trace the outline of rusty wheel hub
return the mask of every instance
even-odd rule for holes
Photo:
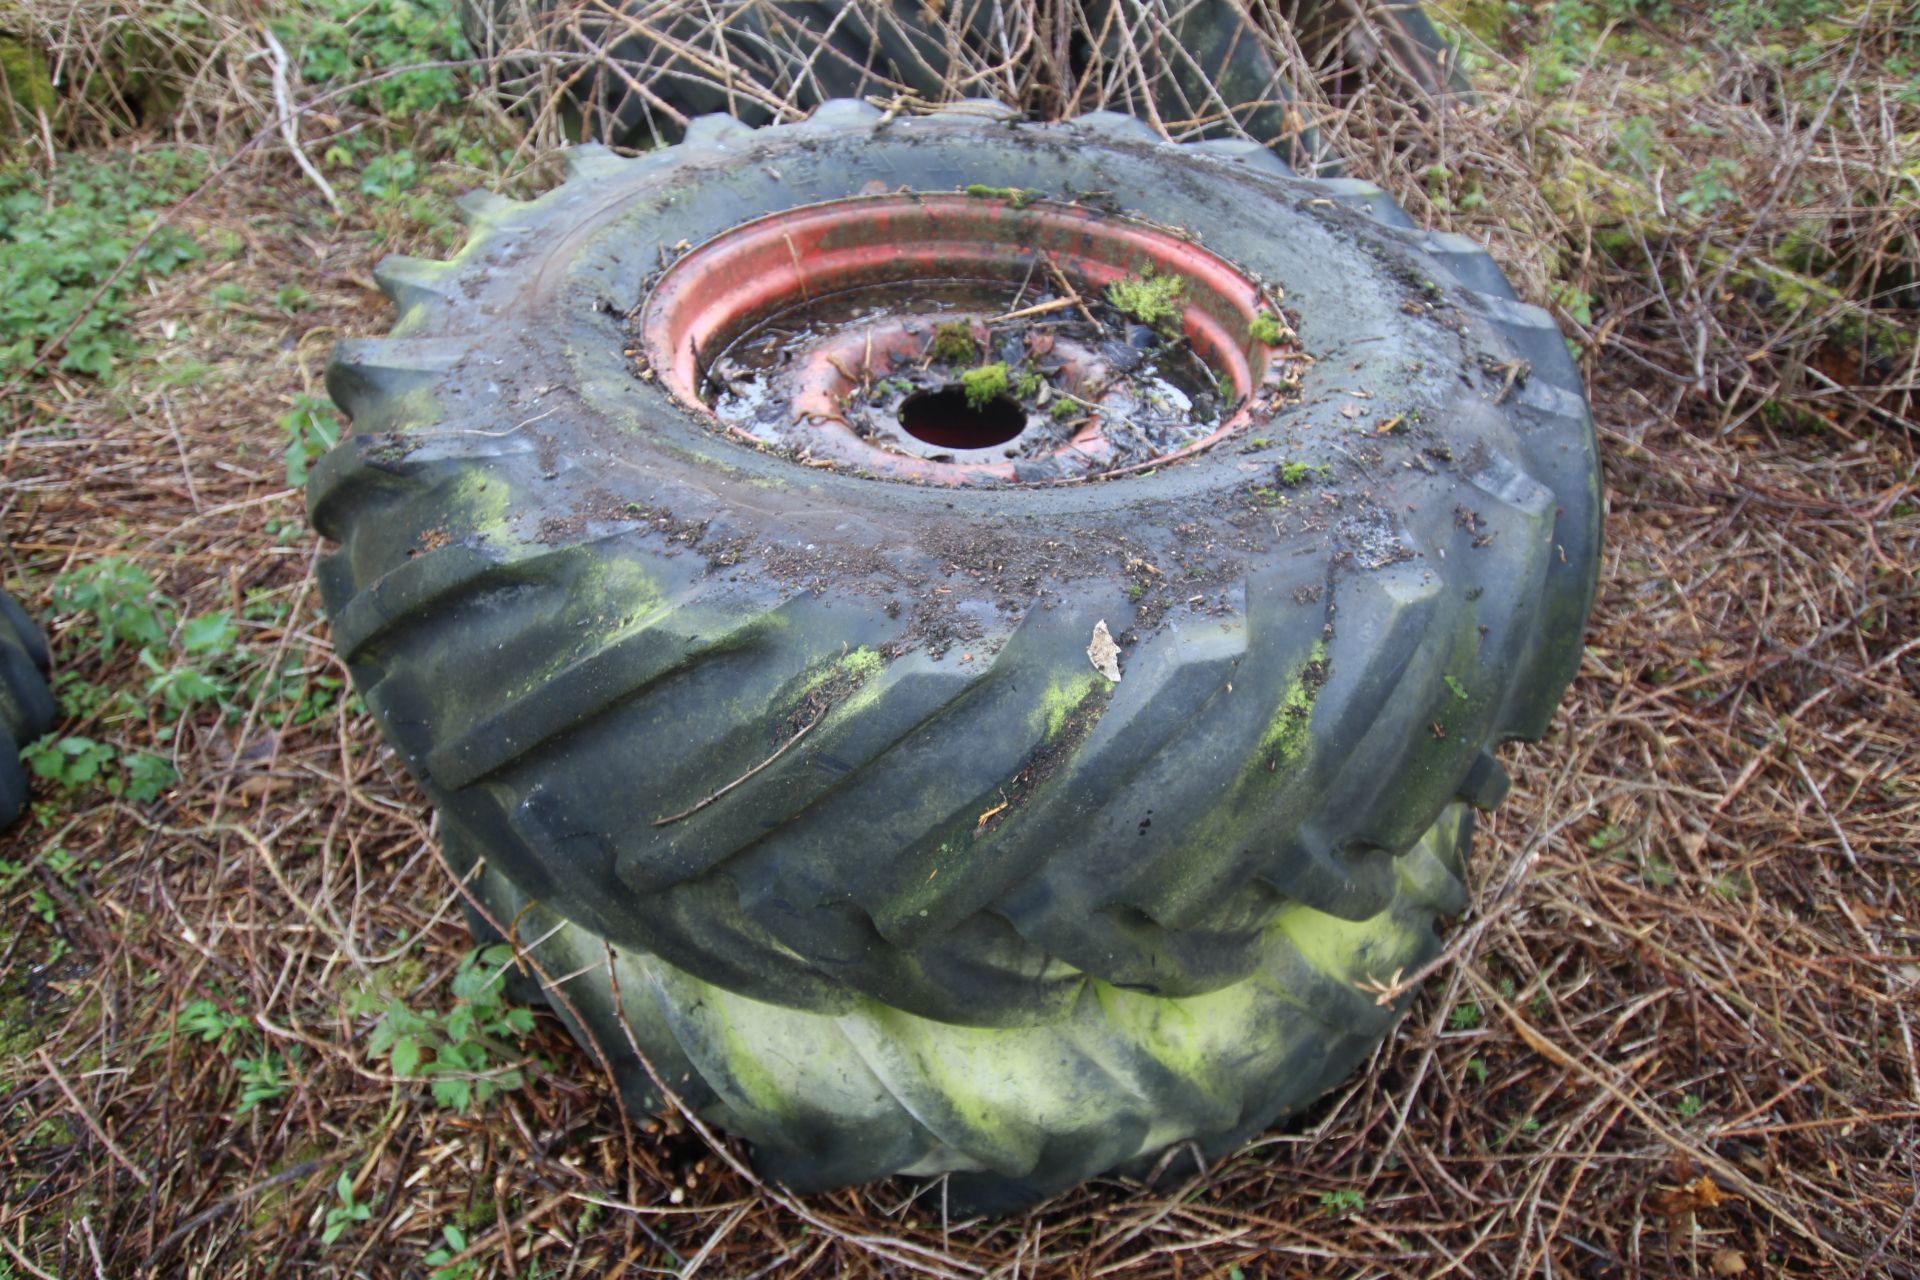
[[[890,195],[844,199],[773,214],[730,229],[682,256],[658,279],[640,314],[641,350],[651,370],[679,401],[736,436],[791,452],[802,460],[894,480],[943,485],[1068,481],[1153,466],[1204,450],[1250,422],[1249,402],[1267,372],[1269,349],[1250,335],[1256,316],[1272,309],[1258,284],[1217,255],[1167,230],[1073,205],[954,195]],[[1180,400],[1192,423],[1151,437],[1134,429],[1144,392],[1122,375],[1142,334],[1179,352],[1193,372],[1187,390],[1152,393],[1156,407]],[[1152,329],[1096,314],[1110,285],[1141,279],[1178,280],[1177,312]],[[747,393],[725,373],[730,351],[756,340],[768,366]],[[938,359],[937,338],[959,324],[980,353],[977,368]],[[993,363],[1007,372],[1003,385],[963,377]]]

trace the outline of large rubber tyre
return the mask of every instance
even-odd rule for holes
[[[1411,0],[1369,4],[1368,0],[1296,0],[1282,6],[1282,14],[1311,63],[1327,77],[1322,84],[1336,102],[1345,102],[1364,80],[1378,76],[1381,66],[1391,66],[1403,84],[1411,86],[1430,100],[1470,94],[1470,83],[1459,65],[1458,50],[1450,44],[1423,8]]]
[[[1397,1020],[1405,1001],[1382,1002],[1368,989],[1435,958],[1440,922],[1466,908],[1463,861],[1473,825],[1469,806],[1455,803],[1395,864],[1395,885],[1387,909],[1354,923],[1294,903],[1268,927],[1256,972],[1207,995],[1168,999],[1088,980],[1061,1014],[1034,1027],[980,1028],[928,1019],[863,1000],[839,1014],[793,1009],[739,995],[641,951],[620,947],[522,891],[457,830],[444,833],[445,855],[476,901],[475,932],[492,940],[510,928],[540,977],[518,996],[546,1001],[580,1040],[604,1055],[630,1104],[643,1113],[661,1106],[654,1076],[710,1122],[752,1140],[758,1170],[798,1191],[821,1190],[894,1174],[950,1174],[948,1206],[961,1215],[1013,1212],[1105,1172],[1148,1174],[1164,1147],[1192,1140],[1209,1161],[1229,1153],[1352,1074]]]
[[[575,83],[576,96],[596,102],[609,126],[597,130],[599,140],[625,146],[650,146],[679,133],[661,107],[686,116],[724,112],[757,127],[773,120],[770,108],[719,80],[720,72],[804,110],[834,98],[890,98],[904,89],[932,102],[944,99],[957,45],[991,65],[1009,24],[996,4],[973,5],[936,17],[917,0],[777,0],[733,13],[717,46],[709,12],[653,18],[660,38],[625,32],[605,19],[589,24],[623,73],[584,77]],[[1131,0],[1100,0],[1056,13],[1073,17],[1064,34],[1077,48],[1073,63],[1084,70],[1093,35],[1102,35],[1099,52],[1110,61],[1128,43],[1139,48],[1150,88],[1128,76],[1109,86],[1113,108],[1173,125],[1204,120],[1199,137],[1234,137],[1262,141],[1295,167],[1326,174],[1339,168],[1295,103],[1295,93],[1252,12],[1232,0],[1197,0],[1174,6],[1164,31],[1149,31],[1141,6]],[[1347,88],[1386,61],[1428,96],[1464,89],[1453,55],[1418,3],[1344,5],[1335,0],[1302,0],[1286,16],[1309,59]],[[471,0],[461,10],[468,35],[478,49],[500,49],[506,35],[553,12],[556,0]]]
[[[19,750],[50,730],[58,718],[55,701],[46,681],[51,658],[45,637],[29,615],[12,597],[0,592],[0,828],[12,823],[27,806],[30,788],[28,775],[20,758]]]
[[[773,111],[746,88],[762,91],[804,110],[838,97],[892,96],[904,91],[937,101],[951,59],[943,41],[952,24],[929,21],[917,3],[850,3],[846,0],[782,0],[742,7],[720,26],[708,10],[649,10],[649,33],[638,33],[619,22],[591,12],[578,17],[590,47],[604,47],[618,74],[601,67],[573,81],[572,97],[597,108],[589,135],[616,145],[646,147],[680,134],[669,112],[689,117],[723,112],[756,127],[773,121]],[[565,34],[544,30],[566,6],[555,0],[465,0],[460,9],[463,27],[473,47],[492,57],[526,41],[537,47],[552,44]]]
[[[451,264],[390,257],[375,274],[401,310],[391,337],[341,343],[327,382],[354,429],[317,467],[308,491],[315,528],[342,545],[320,569],[337,643],[380,726],[442,812],[451,862],[474,874],[494,918],[545,955],[630,1088],[649,1095],[610,1019],[608,972],[576,970],[610,945],[637,1041],[667,1076],[798,1186],[900,1170],[975,1169],[981,1195],[1033,1196],[1185,1137],[1226,1142],[1317,1096],[1391,1020],[1356,991],[1432,954],[1435,919],[1459,910],[1465,803],[1488,807],[1506,788],[1491,745],[1542,733],[1577,662],[1598,565],[1598,468],[1586,400],[1553,320],[1515,299],[1489,258],[1461,237],[1415,232],[1376,188],[1299,180],[1254,143],[1165,144],[1123,115],[1059,125],[984,126],[968,111],[879,126],[875,109],[833,102],[807,123],[752,132],[727,119],[698,120],[683,144],[633,161],[578,148],[569,182],[531,204],[472,197],[470,245]],[[623,325],[662,249],[777,210],[861,193],[875,176],[921,192],[985,183],[1051,193],[1102,192],[1283,288],[1313,365],[1300,404],[1262,433],[1152,472],[1094,485],[936,491],[808,468],[734,444],[631,369]],[[1097,620],[1127,642],[1121,684],[1095,675],[1084,651]],[[1264,506],[1283,463],[1321,469],[1327,480],[1286,508]],[[831,693],[805,740],[767,761],[823,689]],[[735,778],[724,799],[660,826]]]

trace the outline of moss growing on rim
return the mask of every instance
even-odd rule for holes
[[[976,412],[983,410],[995,399],[1006,394],[1009,386],[1008,367],[1003,363],[994,363],[970,370],[961,375],[961,386],[969,407]]]
[[[1269,312],[1264,311],[1255,316],[1249,327],[1249,333],[1254,341],[1270,346],[1280,343],[1288,334],[1278,317]]]
[[[965,194],[972,197],[1006,199],[1014,210],[1022,209],[1036,198],[1038,193],[1021,188],[1009,187],[995,187],[982,184],[970,184],[964,188]]]
[[[971,327],[966,321],[954,321],[937,326],[927,352],[928,358],[937,363],[956,364],[969,364],[978,356],[978,347]]]
[[[1135,275],[1113,282],[1105,289],[1107,301],[1125,315],[1149,327],[1161,329],[1180,316],[1185,283],[1179,276],[1156,276],[1150,266]]]

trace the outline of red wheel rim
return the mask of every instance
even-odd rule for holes
[[[1252,422],[1253,395],[1267,373],[1269,350],[1250,336],[1256,316],[1274,311],[1257,283],[1219,256],[1165,229],[1071,205],[942,194],[855,197],[779,212],[733,227],[685,254],[659,277],[644,305],[640,323],[641,351],[653,375],[683,404],[718,424],[703,392],[706,371],[733,342],[763,322],[827,296],[921,281],[975,280],[1022,284],[1042,256],[1085,298],[1096,298],[1113,282],[1145,273],[1182,279],[1180,330],[1199,359],[1232,391],[1239,408],[1201,438],[1127,470],[1170,462],[1205,450]],[[819,375],[823,365],[844,371],[844,333],[797,357],[814,369],[805,395],[794,397],[794,418],[808,424],[808,455],[882,478],[941,485],[1002,484],[1017,479],[1015,464],[1002,460],[946,461],[893,448],[857,433],[838,413],[834,397],[846,390],[836,377]],[[883,335],[867,373],[888,371],[883,362],[918,357],[924,349],[895,326]],[[1058,457],[1099,458],[1098,430],[1062,445]],[[754,440],[754,433],[732,425],[729,432]]]

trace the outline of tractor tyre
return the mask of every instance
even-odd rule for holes
[[[705,117],[676,145],[634,160],[576,147],[569,181],[531,203],[472,196],[469,245],[450,263],[390,257],[375,273],[400,313],[390,336],[340,344],[327,383],[353,429],[313,472],[313,525],[338,544],[320,570],[336,642],[381,729],[440,810],[448,855],[482,912],[558,982],[554,1004],[649,1106],[665,1088],[756,1143],[766,1169],[799,1188],[896,1173],[964,1172],[973,1204],[1007,1208],[1182,1142],[1227,1146],[1316,1098],[1377,1043],[1410,997],[1397,981],[1436,953],[1436,924],[1461,912],[1469,809],[1496,805],[1508,785],[1493,748],[1543,734],[1579,659],[1599,561],[1599,471],[1585,395],[1559,331],[1464,237],[1416,231],[1376,187],[1296,178],[1262,146],[1225,140],[1175,147],[1118,114],[1055,125],[988,123],[964,108],[910,120],[835,101],[801,124],[756,129]],[[1178,329],[1231,400],[1206,438],[1121,467],[1088,462],[1127,422],[1049,446],[1042,420],[1006,446],[950,452],[835,422],[835,406],[773,413],[764,434],[714,416],[714,363],[739,335],[868,287],[910,291],[959,272],[1012,286],[1057,275],[1061,309],[1146,279],[1180,277]],[[860,320],[822,332],[795,321],[795,367],[860,364]]]

